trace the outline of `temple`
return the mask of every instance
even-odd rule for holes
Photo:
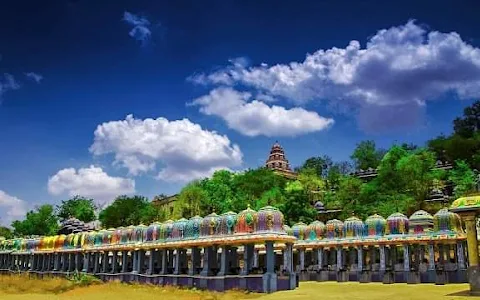
[[[291,179],[295,179],[297,176],[297,174],[291,170],[289,162],[286,158],[284,150],[281,146],[277,141],[272,147],[268,158],[265,164],[265,167],[272,170],[277,174],[285,177]]]
[[[475,217],[480,208],[480,197],[474,198],[460,198],[452,204],[453,211],[444,208],[433,215],[421,210],[416,212],[409,217],[397,212],[385,218],[375,214],[363,221],[355,215],[343,221],[332,219],[325,222],[315,221],[310,224],[297,223],[290,227],[284,224],[284,215],[276,208],[268,206],[256,211],[248,208],[239,213],[229,212],[219,215],[213,213],[207,216],[142,225],[27,239],[16,239],[0,241],[0,273],[25,272],[39,276],[64,276],[77,272],[91,274],[105,281],[118,280],[125,282],[133,282],[190,287],[220,291],[235,289],[269,293],[281,290],[296,289],[299,280],[330,281],[356,281],[362,283],[372,282],[417,284],[424,283],[446,284],[467,282],[467,270],[478,271],[478,252],[475,225]],[[465,233],[460,214],[466,214],[467,233]],[[476,278],[475,272],[470,274],[470,278]]]

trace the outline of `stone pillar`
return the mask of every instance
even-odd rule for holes
[[[244,261],[243,268],[241,272],[241,275],[248,275],[252,269],[253,267],[253,261],[254,249],[254,245],[252,244],[248,244],[244,246],[244,254],[243,252],[244,257]]]
[[[345,269],[345,258],[346,260],[345,254],[346,254],[343,248],[342,247],[338,247],[337,250],[337,262],[336,260],[337,266],[337,281],[340,282],[344,282],[348,281],[348,274]]]
[[[229,263],[229,253],[230,247],[228,246],[222,246],[221,249],[222,253],[221,251],[220,268],[220,270],[217,276],[224,276],[229,274],[229,269],[228,271]]]
[[[305,250],[304,248],[300,248],[298,251],[299,255],[299,261],[298,272],[303,272],[305,269]]]
[[[109,251],[104,251],[102,258],[102,271],[103,273],[107,273],[109,270]]]
[[[435,257],[434,246],[433,244],[429,244],[428,247],[429,260],[429,264],[428,269],[431,270],[435,270]]]
[[[160,250],[161,256],[161,269],[160,274],[164,275],[168,274],[168,262],[167,251],[166,249],[162,249]]]
[[[190,268],[188,274],[191,276],[196,275],[198,272],[198,268],[200,265],[200,260],[201,256],[200,249],[197,247],[193,247],[191,250],[191,263]]]
[[[264,273],[263,278],[263,291],[266,293],[271,293],[277,291],[277,275],[275,272],[275,258],[274,245],[273,241],[266,241],[265,247],[266,251],[266,273]]]
[[[403,246],[404,254],[404,272],[409,272],[410,270],[410,249],[409,245],[405,245]]]
[[[69,259],[68,264],[68,269],[66,269],[70,272],[73,272],[75,269],[75,254],[73,253],[69,253],[68,258]]]
[[[75,270],[79,272],[82,270],[82,264],[83,256],[81,252],[76,252],[75,256],[76,258],[75,266]]]
[[[203,268],[200,274],[202,276],[209,276],[213,275],[212,272],[211,267],[213,263],[213,260],[216,260],[217,253],[214,251],[213,246],[209,246],[204,248],[203,263]]]
[[[436,270],[436,277],[435,284],[438,285],[444,285],[446,282],[445,262],[445,245],[441,244],[438,245],[439,253],[439,261]]]
[[[181,258],[181,251],[182,250],[178,249],[176,250],[176,254],[174,258],[175,262],[174,263],[174,270],[173,274],[175,275],[179,275],[180,274],[181,264],[180,262]]]
[[[357,260],[358,262],[357,267],[359,272],[363,271],[364,265],[364,261],[363,246],[359,246],[357,249]]]
[[[156,250],[157,249],[150,249],[149,253],[148,266],[147,273],[148,275],[152,275],[154,271],[155,260]]]
[[[137,255],[137,269],[138,273],[142,274],[144,273],[145,261],[145,253],[146,251],[142,249],[139,249]]]
[[[380,253],[380,269],[381,273],[384,272],[385,272],[386,268],[385,246],[384,245],[380,245],[380,249],[379,247]]]
[[[167,267],[169,272],[169,273],[173,271],[174,257],[174,250],[171,249],[167,251],[168,253]]]
[[[258,268],[259,266],[259,251],[258,249],[254,249],[253,256],[253,268]]]
[[[322,271],[323,269],[324,263],[324,249],[322,248],[317,248],[317,259],[318,271]]]
[[[98,274],[100,270],[99,266],[100,256],[100,252],[95,252],[94,254],[93,252],[94,264],[93,262],[94,268],[93,273],[96,274]]]
[[[138,273],[138,250],[134,250],[133,252],[132,250],[132,273]]]
[[[60,259],[61,254],[59,253],[54,253],[54,271],[59,271]]]
[[[128,271],[128,251],[124,251],[126,250],[122,251],[122,265],[121,272],[123,273],[127,273]]]
[[[86,252],[84,254],[83,267],[82,272],[83,272],[87,273],[89,269],[89,259],[90,253]]]
[[[457,263],[458,269],[462,270],[465,269],[466,269],[465,258],[464,243],[461,241],[456,243],[456,251]]]

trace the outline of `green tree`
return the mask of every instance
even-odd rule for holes
[[[301,167],[297,169],[297,172],[302,172],[302,170],[314,170],[317,176],[320,177],[324,177],[333,163],[330,157],[326,156],[321,156],[323,157],[317,156],[319,157],[311,157],[306,160]]]
[[[271,170],[264,168],[260,168],[258,169],[254,169],[248,170],[243,173],[235,175],[232,180],[232,190],[234,194],[232,206],[232,210],[239,211],[245,209],[249,203],[253,207],[258,207],[257,202],[264,194],[266,192],[275,188],[284,189],[286,183],[286,179],[276,174]]]
[[[113,203],[100,212],[99,218],[104,228],[116,227],[133,225],[137,225],[145,221],[152,216],[152,207],[148,198],[141,196],[129,196],[123,195],[116,198]]]
[[[285,189],[285,204],[279,205],[279,209],[281,210],[285,217],[286,222],[291,225],[299,221],[304,222],[308,224],[314,220],[316,215],[316,211],[309,202],[308,194],[300,182],[301,181],[296,180],[287,183]]]
[[[14,235],[17,236],[40,235],[55,235],[58,230],[58,218],[54,213],[54,209],[52,205],[42,205],[34,210],[27,212],[25,220],[18,220],[13,222],[12,226],[14,229]]]
[[[205,209],[205,205],[203,204],[207,202],[207,197],[205,192],[202,188],[200,182],[194,181],[183,188],[179,194],[177,199],[174,205],[174,217],[179,218],[183,217],[186,218],[190,218],[196,215],[205,216],[210,212]]]
[[[337,205],[342,208],[342,212],[341,216],[345,218],[349,217],[353,213],[360,217],[364,217],[369,214],[370,207],[366,205],[366,203],[362,202],[361,194],[363,183],[360,179],[352,176],[344,176],[340,178],[338,186],[335,195]]]
[[[376,148],[375,142],[372,140],[366,140],[368,141],[363,141],[358,144],[357,145],[351,157],[354,162],[357,169],[361,169],[365,170],[369,168],[377,168],[384,154],[384,151]]]
[[[449,173],[448,179],[453,183],[454,187],[454,195],[456,198],[460,197],[465,196],[476,189],[477,179],[476,175],[466,162],[462,160],[457,160],[454,168]]]
[[[470,106],[466,107],[463,113],[463,117],[459,117],[455,119],[453,123],[454,125],[454,129],[455,133],[465,138],[471,138],[474,134],[478,132],[480,128],[480,99]]]
[[[404,191],[414,199],[415,199],[415,205],[412,209],[416,210],[424,208],[425,201],[429,196],[435,181],[439,180],[443,177],[444,170],[434,170],[436,158],[434,153],[425,149],[420,149],[403,157],[397,162],[397,166],[396,168],[399,176],[403,178],[402,182],[404,185]]]
[[[285,201],[285,197],[282,191],[279,187],[274,187],[269,190],[265,191],[260,198],[255,204],[254,209],[258,210],[259,209],[266,206],[271,206],[278,207],[284,203]]]
[[[61,204],[56,207],[57,215],[62,221],[71,217],[74,217],[82,221],[87,223],[95,220],[96,218],[95,214],[96,206],[93,199],[89,199],[84,197],[79,196],[75,196],[71,199],[62,201]]]
[[[6,239],[10,239],[13,238],[13,234],[12,230],[7,227],[0,226],[0,241],[2,237]]]
[[[214,211],[217,213],[223,213],[232,210],[234,199],[234,193],[232,189],[232,185],[233,175],[230,171],[224,170],[219,170],[214,173],[211,178],[203,180],[201,183],[203,189],[206,195],[206,200],[204,204],[204,210],[209,212]]]

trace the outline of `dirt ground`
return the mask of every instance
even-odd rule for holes
[[[380,300],[391,299],[429,299],[433,300],[448,299],[468,299],[468,284],[437,286],[428,284],[416,285],[399,284],[385,285],[378,283],[367,284],[326,282],[322,283],[310,282],[305,282],[300,284],[299,288],[293,291],[278,292],[269,295],[246,293],[239,291],[232,291],[225,293],[215,293],[192,290],[139,285],[128,285],[117,283],[104,284],[78,288],[61,293],[42,292],[32,286],[21,291],[10,289],[0,286],[0,300],[129,300],[150,300],[155,299],[168,300],[173,299],[178,300],[182,299],[189,300],[236,300],[249,299],[270,300],[319,299],[323,300],[336,299]],[[36,283],[27,281],[23,284],[29,285]]]

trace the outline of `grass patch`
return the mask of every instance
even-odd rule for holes
[[[0,291],[7,294],[59,294],[68,291],[77,287],[83,287],[101,283],[101,281],[94,277],[86,274],[75,273],[67,278],[55,277],[46,277],[40,278],[33,274],[22,273],[20,274],[4,275],[0,276]]]

